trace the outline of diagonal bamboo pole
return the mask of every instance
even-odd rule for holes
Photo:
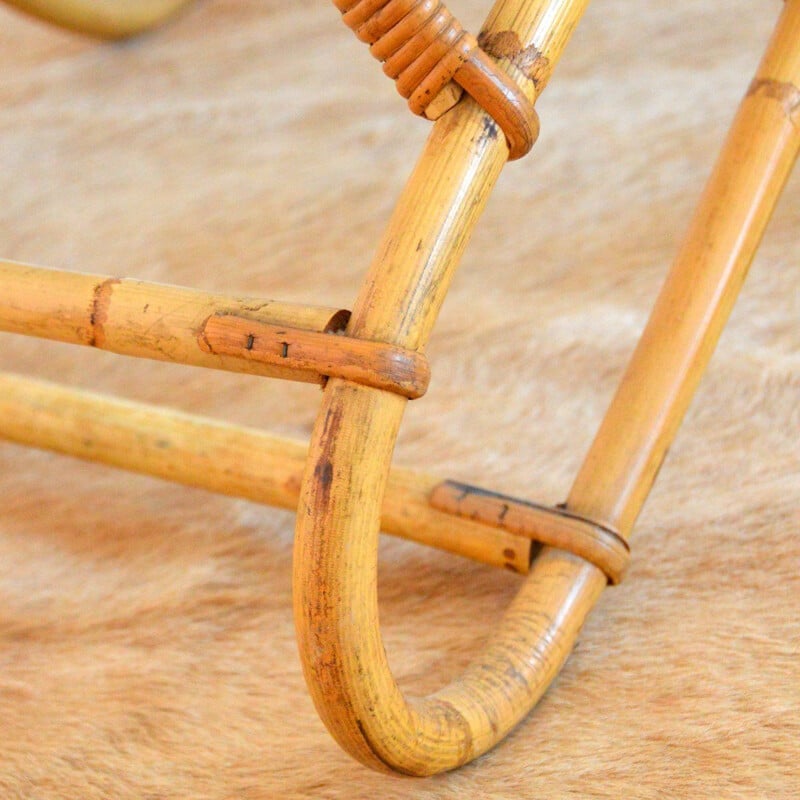
[[[405,399],[334,379],[328,385],[313,437],[299,506],[295,556],[295,617],[304,672],[317,708],[330,731],[348,752],[370,766],[422,776],[461,765],[492,747],[528,712],[563,664],[583,622],[605,585],[605,575],[574,555],[548,548],[542,553],[492,641],[460,678],[432,696],[407,701],[390,672],[379,628],[375,575],[378,513]],[[737,116],[683,248],[622,390],[570,495],[569,506],[575,513],[629,530],[666,447],[706,363],[800,145],[797,96],[800,83],[800,0],[788,0],[754,83]],[[349,332],[411,348],[423,348],[463,248],[503,162],[505,146],[489,133],[492,124],[468,101],[441,118],[405,191],[355,306]],[[518,9],[514,3],[499,3],[485,36],[515,36],[522,48],[535,47],[543,78],[547,77],[585,3],[556,2]],[[677,328],[678,346],[653,345],[654,339],[669,338]],[[632,423],[625,423],[626,399],[632,401]],[[617,423],[622,425],[622,444],[615,444]]]
[[[270,362],[233,355],[231,350],[216,353],[208,334],[219,327],[219,316],[232,316],[244,323],[248,321],[322,333],[342,330],[349,316],[346,310],[281,302],[261,299],[223,296],[188,288],[45,268],[0,260],[0,330],[102,349],[119,354],[298,381],[323,383],[323,375],[312,369],[292,367],[293,357]],[[330,337],[332,347],[341,337]]]
[[[567,505],[572,510],[629,535],[709,361],[743,283],[776,202],[796,160],[800,146],[800,1],[788,0],[770,44],[736,116],[681,247],[616,394],[572,487]]]

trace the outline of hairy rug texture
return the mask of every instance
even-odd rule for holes
[[[2,798],[496,798],[583,797],[787,798],[800,796],[800,178],[796,171],[784,193],[726,331],[637,525],[628,579],[602,596],[565,668],[538,706],[501,746],[460,771],[421,781],[372,773],[342,753],[321,724],[304,684],[294,638],[291,602],[292,513],[6,443],[0,444],[0,790]],[[49,27],[2,6],[0,19],[0,258],[277,299],[350,307],[393,205],[430,128],[414,117],[330,3],[286,0],[203,0],[162,28],[133,41],[105,44]],[[747,87],[782,3],[608,0],[589,7],[539,104],[543,131],[532,155],[507,167],[468,248],[428,350],[434,376],[427,397],[410,404],[396,450],[395,463],[546,503],[563,500],[637,340],[739,99]],[[388,657],[402,687],[412,695],[434,691],[459,674],[497,625],[521,577],[388,537],[380,547],[379,594]],[[3,334],[2,369],[307,439],[320,401],[320,388],[141,360]],[[463,0],[452,5],[472,31],[479,28],[487,3]]]

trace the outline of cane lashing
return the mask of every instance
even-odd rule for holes
[[[448,479],[435,487],[429,498],[430,506],[464,519],[468,519],[526,537],[541,544],[571,552],[592,564],[604,573],[612,586],[620,583],[630,560],[630,550],[626,541],[617,532],[576,514],[563,507],[548,507]]]
[[[427,389],[430,377],[430,367],[424,354],[390,344],[283,325],[277,325],[234,314],[222,313],[208,317],[202,329],[201,346],[216,355],[224,355],[275,366],[282,366],[324,378],[340,377],[375,388],[393,392],[410,399],[420,398]]]
[[[479,46],[475,37],[465,30],[443,3],[438,0],[334,0],[346,23],[361,40],[369,44],[372,55],[384,64],[384,73],[395,81],[399,93],[408,100],[409,107],[416,115],[422,115],[448,82],[455,81],[475,99],[503,130],[508,143],[510,160],[522,157],[531,149],[538,135],[538,117],[532,103],[521,89]]]

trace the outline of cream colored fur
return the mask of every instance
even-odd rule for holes
[[[0,798],[536,798],[581,797],[790,798],[800,795],[800,174],[790,182],[714,360],[639,522],[627,582],[603,596],[563,673],[534,713],[496,751],[455,773],[420,782],[377,775],[347,758],[324,731],[305,689],[293,639],[290,587],[292,515],[3,443],[0,451]],[[0,9],[0,256],[23,261],[301,301],[350,305],[388,215],[428,128],[408,114],[393,88],[327,2],[208,0],[159,31],[131,43],[101,46]],[[543,134],[532,155],[507,169],[471,244],[429,349],[434,375],[429,396],[410,405],[396,461],[544,502],[563,499],[639,333],[723,135],[779,11],[780,3],[598,0],[580,26],[539,107]],[[456,674],[492,629],[519,583],[515,576],[402,542],[386,540],[380,568],[382,615],[390,661],[409,692],[429,692]],[[307,437],[319,399],[319,389],[114,357],[108,354],[3,336],[1,367]],[[453,7],[476,29],[487,3],[454,0]]]

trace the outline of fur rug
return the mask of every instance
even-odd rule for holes
[[[567,666],[533,714],[498,749],[458,772],[418,781],[373,774],[344,755],[322,727],[304,685],[294,644],[290,584],[293,515],[8,444],[0,444],[0,795],[4,798],[496,798],[585,797],[787,798],[800,796],[800,236],[800,173],[791,179],[715,357],[638,524],[627,581],[603,596]],[[21,261],[306,302],[351,305],[372,250],[427,132],[326,2],[206,0],[162,29],[130,43],[104,45],[52,29],[0,8],[0,256]],[[545,502],[563,499],[641,329],[726,129],[779,11],[780,3],[608,0],[589,9],[539,105],[543,133],[532,156],[508,167],[469,248],[429,349],[434,378],[428,396],[410,407],[398,443],[397,462]],[[456,675],[498,620],[520,579],[455,557],[387,538],[380,565],[382,615],[389,657],[403,685],[412,693],[431,691]],[[1,367],[307,438],[319,400],[318,388],[147,362],[4,335]],[[475,30],[487,4],[462,0],[452,5]]]

